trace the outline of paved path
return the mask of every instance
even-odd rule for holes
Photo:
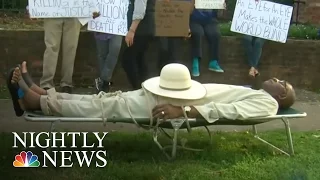
[[[297,91],[298,99],[294,106],[298,110],[306,112],[309,115],[305,118],[301,119],[294,119],[290,121],[292,131],[299,131],[320,130],[320,99],[319,94],[314,93],[307,91],[303,91],[299,90],[301,91]],[[10,100],[0,100],[0,132],[20,132],[37,131],[35,132],[44,131],[49,131],[50,123],[42,123],[26,122],[22,117],[18,118],[14,116],[12,105]],[[105,131],[109,132],[116,131],[124,131],[131,132],[142,131],[142,129],[138,129],[135,125],[131,124],[120,124],[108,123],[105,128],[102,123],[87,123],[61,123],[56,126],[60,131],[66,130],[69,131]],[[264,131],[283,127],[282,121],[275,120],[258,126],[258,130]],[[224,131],[239,131],[246,130],[250,128],[250,126],[238,127],[240,126],[216,126],[212,127],[209,127],[213,130]]]

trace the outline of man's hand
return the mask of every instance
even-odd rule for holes
[[[128,47],[132,46],[134,41],[135,32],[134,31],[130,29],[127,33],[126,38],[125,36],[125,41]]]
[[[158,105],[152,109],[152,114],[154,118],[159,118],[165,120],[169,119],[173,119],[178,118],[183,116],[183,112],[182,108],[178,106],[174,106],[170,104],[166,104],[162,105]]]
[[[101,15],[100,12],[93,12],[92,17],[93,15],[93,19],[94,19],[100,16]]]

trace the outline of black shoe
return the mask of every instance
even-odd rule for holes
[[[110,87],[112,83],[110,82],[104,81],[99,78],[96,78],[95,81],[95,85],[97,93],[100,93],[102,91],[108,93],[110,91]]]
[[[66,93],[67,93],[71,94],[72,92],[72,88],[68,86],[65,86],[61,88],[61,92]]]
[[[101,92],[102,80],[100,78],[96,78],[95,81],[95,85],[96,91],[97,93]]]
[[[109,91],[110,93],[110,90],[112,83],[110,82],[104,82],[102,87],[103,91],[108,93]]]

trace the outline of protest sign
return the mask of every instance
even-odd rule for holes
[[[224,5],[225,1],[226,0],[195,0],[195,8],[198,9],[225,9]]]
[[[78,17],[91,17],[92,15],[92,9],[94,4],[94,0],[29,0],[28,2],[28,6],[30,17],[31,18],[51,18]]]
[[[231,27],[231,31],[235,32],[265,39],[278,42],[284,43],[286,42],[291,19],[293,10],[293,7],[276,3],[261,0],[257,1],[253,0],[237,0],[234,14]]]
[[[129,0],[95,0],[97,1],[97,5],[96,6],[99,10],[101,15],[98,18],[90,20],[88,23],[88,30],[91,31],[106,33],[125,36],[127,33],[127,14],[129,2]]]
[[[156,26],[155,31],[155,35],[157,36],[172,37],[184,37],[188,36],[189,31],[189,27],[190,7],[191,7],[189,2],[179,1],[174,1],[166,2],[162,1],[158,1],[156,2],[155,11],[155,24]]]

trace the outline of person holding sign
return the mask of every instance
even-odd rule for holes
[[[246,51],[247,56],[249,65],[250,65],[249,76],[255,77],[259,75],[259,73],[257,67],[259,63],[260,58],[262,53],[262,49],[265,41],[265,39],[260,38],[247,35],[244,35],[244,47]]]
[[[128,13],[127,11],[128,27],[128,31],[125,40],[127,46],[124,50],[122,60],[122,65],[125,72],[130,83],[134,89],[138,89],[143,81],[147,79],[148,75],[148,68],[145,62],[144,54],[148,47],[148,45],[154,34],[155,4],[156,0],[129,0]]]
[[[219,62],[219,52],[220,32],[217,19],[217,9],[199,9],[198,10],[196,6],[191,15],[190,20],[191,39],[192,53],[192,75],[196,77],[200,75],[199,62],[202,58],[202,39],[204,35],[208,42],[209,46],[209,50],[210,54],[209,55],[210,59],[209,66],[209,70],[216,72],[224,72],[224,70],[220,67]],[[197,0],[196,3],[197,5]]]
[[[82,26],[78,18],[72,17],[63,17],[61,16],[56,18],[50,17],[43,18],[44,24],[44,37],[46,49],[45,50],[43,60],[43,72],[42,77],[40,80],[40,87],[45,89],[49,89],[55,86],[53,81],[56,70],[59,54],[62,45],[62,67],[61,71],[62,77],[60,84],[62,92],[68,93],[72,93],[72,79],[74,67],[74,63],[77,49],[80,31]],[[26,8],[26,14],[31,18],[32,18],[29,11],[29,4]],[[92,17],[95,18],[99,16],[100,14],[96,12],[92,12]]]
[[[122,36],[105,33],[95,32],[94,34],[96,42],[98,62],[100,74],[99,78],[96,78],[95,81],[96,90],[99,92],[103,91],[105,92],[109,92],[111,83],[112,75],[118,60],[118,58],[122,43]]]
[[[40,80],[40,87],[47,89],[49,89],[55,86],[53,81],[56,69],[60,48],[62,44],[62,63],[61,76],[62,76],[60,84],[62,91],[68,93],[72,93],[72,78],[74,67],[75,58],[77,49],[81,25],[77,18],[63,18],[55,19],[49,18],[44,20],[44,24],[45,42],[46,48],[44,53],[43,62],[43,74]]]
[[[158,52],[158,70],[160,74],[161,69],[167,64],[171,63],[178,62],[179,57],[179,53],[180,51],[178,49],[181,45],[183,39],[188,38],[190,38],[190,36],[188,37],[158,37],[159,51]],[[177,0],[179,1],[183,1],[190,2],[191,7],[190,8],[190,14],[191,14],[194,8],[195,0]],[[169,3],[171,1],[178,1],[176,0],[164,0],[164,1]]]
[[[249,76],[254,77],[258,76],[259,74],[259,72],[257,68],[262,53],[262,49],[265,42],[265,39],[259,37],[248,35],[244,35],[243,40],[245,50],[247,55],[248,61],[250,68],[249,72]],[[256,3],[259,3],[259,1],[270,1],[268,0],[255,0]]]

